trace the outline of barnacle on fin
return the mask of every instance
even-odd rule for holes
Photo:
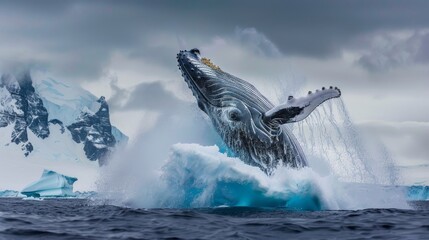
[[[201,58],[201,62],[208,66],[209,67],[215,70],[222,71],[219,66],[216,65],[211,62],[210,59],[206,58]]]

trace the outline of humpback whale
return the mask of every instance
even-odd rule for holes
[[[199,108],[208,115],[215,129],[229,149],[238,157],[247,164],[258,167],[268,175],[272,175],[276,168],[281,165],[294,168],[301,168],[307,166],[306,158],[298,142],[290,130],[282,125],[303,120],[318,106],[328,99],[340,97],[341,91],[336,87],[323,88],[314,92],[309,91],[307,96],[299,98],[289,96],[285,103],[275,106],[251,84],[222,70],[208,59],[202,57],[200,51],[195,48],[191,50],[181,50],[177,55],[178,66],[184,79],[197,101]]]

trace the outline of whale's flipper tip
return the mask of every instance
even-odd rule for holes
[[[341,96],[341,92],[339,88],[335,87],[336,88],[331,87],[327,90],[324,86],[321,90],[311,91],[308,92],[307,96],[299,98],[294,98],[290,96],[287,102],[283,104],[277,106],[271,109],[264,114],[264,121],[269,122],[272,124],[282,124],[296,122],[300,121],[304,119],[315,109],[321,104],[326,101],[333,98],[337,98]]]

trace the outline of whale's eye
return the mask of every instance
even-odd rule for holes
[[[229,111],[228,116],[230,120],[235,121],[240,121],[241,119],[241,113],[238,109],[234,109],[234,110]]]

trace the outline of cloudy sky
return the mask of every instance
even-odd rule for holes
[[[302,93],[324,86],[335,85],[342,90],[343,100],[356,123],[380,135],[404,164],[408,161],[420,164],[429,164],[429,151],[427,147],[429,140],[429,1],[283,1],[242,1],[0,1],[0,71],[4,72],[19,67],[29,67],[36,71],[41,71],[57,79],[75,82],[97,95],[103,95],[108,98],[111,105],[113,123],[132,137],[156,119],[159,109],[177,109],[182,101],[192,100],[180,76],[175,57],[179,49],[199,48],[201,52],[224,70],[252,83],[274,101],[283,93],[278,90]]]

